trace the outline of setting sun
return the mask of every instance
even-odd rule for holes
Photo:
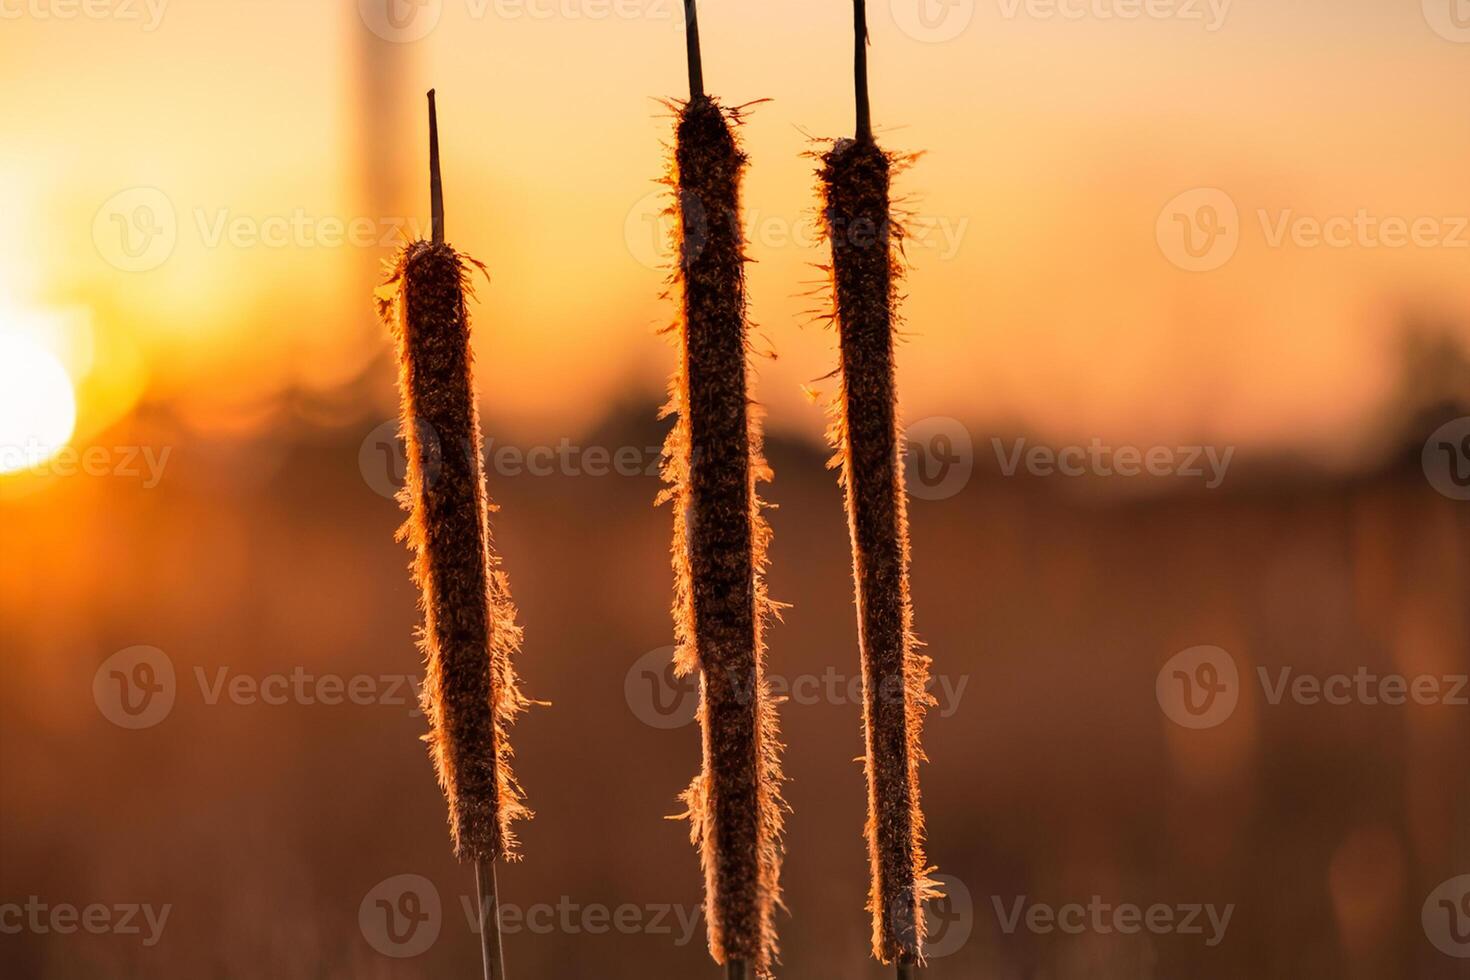
[[[72,434],[76,419],[76,403],[71,381],[57,357],[27,338],[0,334],[0,474],[20,471],[40,465],[57,453]]]

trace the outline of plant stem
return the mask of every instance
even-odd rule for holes
[[[686,23],[686,40],[690,96],[691,100],[705,95],[702,71],[702,63],[698,27],[696,0],[684,0]]]
[[[443,193],[439,152],[437,118],[435,102],[435,92],[432,88],[428,93],[429,117],[431,212],[432,240],[435,244],[444,244],[444,214]]]
[[[727,961],[726,968],[726,976],[727,980],[750,980],[749,962],[742,960],[732,960]]]
[[[854,0],[854,33],[855,37],[854,58],[854,70],[856,105],[856,119],[855,138],[861,142],[872,142],[868,79],[867,56],[868,35],[865,12],[865,0]]]
[[[916,965],[912,962],[901,958],[896,965],[896,970],[897,980],[913,980],[917,977],[918,969]]]
[[[476,860],[477,897],[484,973],[485,980],[504,980],[505,972],[501,942],[496,875],[493,861],[486,859]]]

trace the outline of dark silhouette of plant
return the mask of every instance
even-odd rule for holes
[[[840,384],[831,433],[846,497],[852,546],[864,688],[865,760],[869,801],[866,834],[869,849],[873,955],[884,963],[896,963],[901,977],[922,963],[924,932],[922,902],[936,892],[924,854],[924,825],[918,781],[923,713],[932,699],[926,692],[930,662],[913,634],[909,582],[909,548],[900,428],[897,416],[894,356],[896,284],[902,272],[897,253],[902,233],[889,208],[891,171],[902,160],[881,150],[873,140],[868,99],[864,1],[855,0],[857,120],[855,139],[838,141],[820,160],[824,224],[831,245],[834,315],[840,337]]]
[[[471,289],[469,266],[479,264],[445,243],[434,92],[429,92],[433,241],[412,241],[399,253],[379,294],[380,312],[391,327],[398,347],[403,436],[407,442],[408,479],[400,498],[410,515],[399,535],[411,544],[424,619],[420,640],[427,664],[422,700],[430,729],[427,737],[438,778],[448,803],[450,829],[457,858],[476,862],[486,976],[502,977],[493,862],[516,859],[512,822],[529,814],[511,769],[512,753],[506,729],[529,704],[520,691],[512,659],[522,640],[507,584],[491,542],[488,514],[491,509],[481,465],[481,435],[475,396],[466,295]]]
[[[710,953],[731,977],[768,976],[777,951],[773,909],[779,904],[782,810],[777,719],[764,676],[763,623],[772,608],[762,578],[769,532],[754,484],[770,476],[761,455],[759,426],[751,411],[747,387],[747,329],[739,183],[746,161],[733,132],[739,116],[703,93],[694,3],[686,0],[691,99],[678,108],[673,178],[681,238],[675,281],[682,298],[678,332],[681,356],[666,412],[679,417],[665,448],[665,474],[675,511],[673,558],[676,581],[675,616],[680,673],[700,669],[703,768],[683,797],[706,877],[706,908]]]

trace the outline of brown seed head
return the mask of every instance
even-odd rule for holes
[[[764,677],[763,623],[772,610],[762,578],[769,532],[754,485],[770,475],[760,451],[760,428],[748,401],[743,242],[739,219],[739,181],[746,161],[732,130],[733,114],[706,97],[696,97],[679,110],[673,180],[681,233],[679,267],[674,276],[681,295],[680,360],[666,411],[679,417],[665,448],[666,499],[674,500],[675,623],[679,644],[676,659],[680,672],[700,669],[703,770],[683,796],[706,877],[706,907],[711,955],[717,962],[744,961],[767,977],[777,952],[773,917],[779,901],[781,811],[778,719]]]
[[[513,774],[506,728],[529,703],[520,692],[511,659],[521,640],[504,574],[493,551],[488,524],[489,504],[480,460],[481,440],[474,388],[466,296],[469,286],[466,258],[446,244],[415,241],[399,254],[379,295],[380,310],[397,340],[403,433],[408,448],[408,481],[400,497],[410,515],[400,534],[411,543],[424,618],[420,641],[427,665],[422,701],[431,728],[427,736],[439,781],[447,798],[454,849],[461,860],[495,860],[515,857],[511,822],[528,814]]]
[[[890,214],[890,174],[894,160],[869,140],[841,140],[822,159],[823,216],[832,251],[834,313],[840,337],[840,391],[836,400],[831,435],[846,494],[852,548],[864,685],[864,724],[869,805],[866,833],[870,859],[869,909],[873,919],[873,953],[881,962],[921,963],[925,927],[920,903],[937,892],[924,853],[924,826],[918,782],[923,712],[932,699],[926,691],[930,663],[913,635],[909,585],[909,546],[894,368],[895,286],[901,270],[895,254],[900,233]]]

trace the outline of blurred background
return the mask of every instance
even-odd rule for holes
[[[427,227],[424,91],[438,88],[449,240],[487,264],[472,314],[495,532],[527,633],[521,669],[537,708],[514,731],[519,773],[538,816],[523,827],[525,861],[500,872],[513,977],[713,976],[697,917],[702,883],[676,798],[699,764],[690,687],[668,676],[671,514],[654,506],[667,345],[667,99],[685,96],[682,6],[674,0],[16,0],[0,4],[0,209],[0,967],[13,977],[473,977],[472,873],[454,862],[414,703],[416,602],[392,494],[402,479],[391,344],[370,303],[384,260]],[[930,908],[934,978],[1461,978],[1470,954],[1470,615],[1470,196],[1469,13],[1462,0],[1277,4],[1256,0],[873,0],[869,9],[875,123],[885,147],[922,155],[897,179],[908,228],[900,394],[908,423],[916,626],[936,664],[923,782],[933,861],[950,895]],[[702,4],[706,84],[746,113],[749,290],[773,481],[771,594],[792,606],[767,635],[788,748],[783,976],[888,976],[869,960],[856,638],[844,508],[822,437],[833,366],[811,151],[851,128],[849,4]],[[1114,912],[1158,906],[1172,918],[1125,931]],[[1072,905],[1110,908],[1064,930],[1044,917]]]

